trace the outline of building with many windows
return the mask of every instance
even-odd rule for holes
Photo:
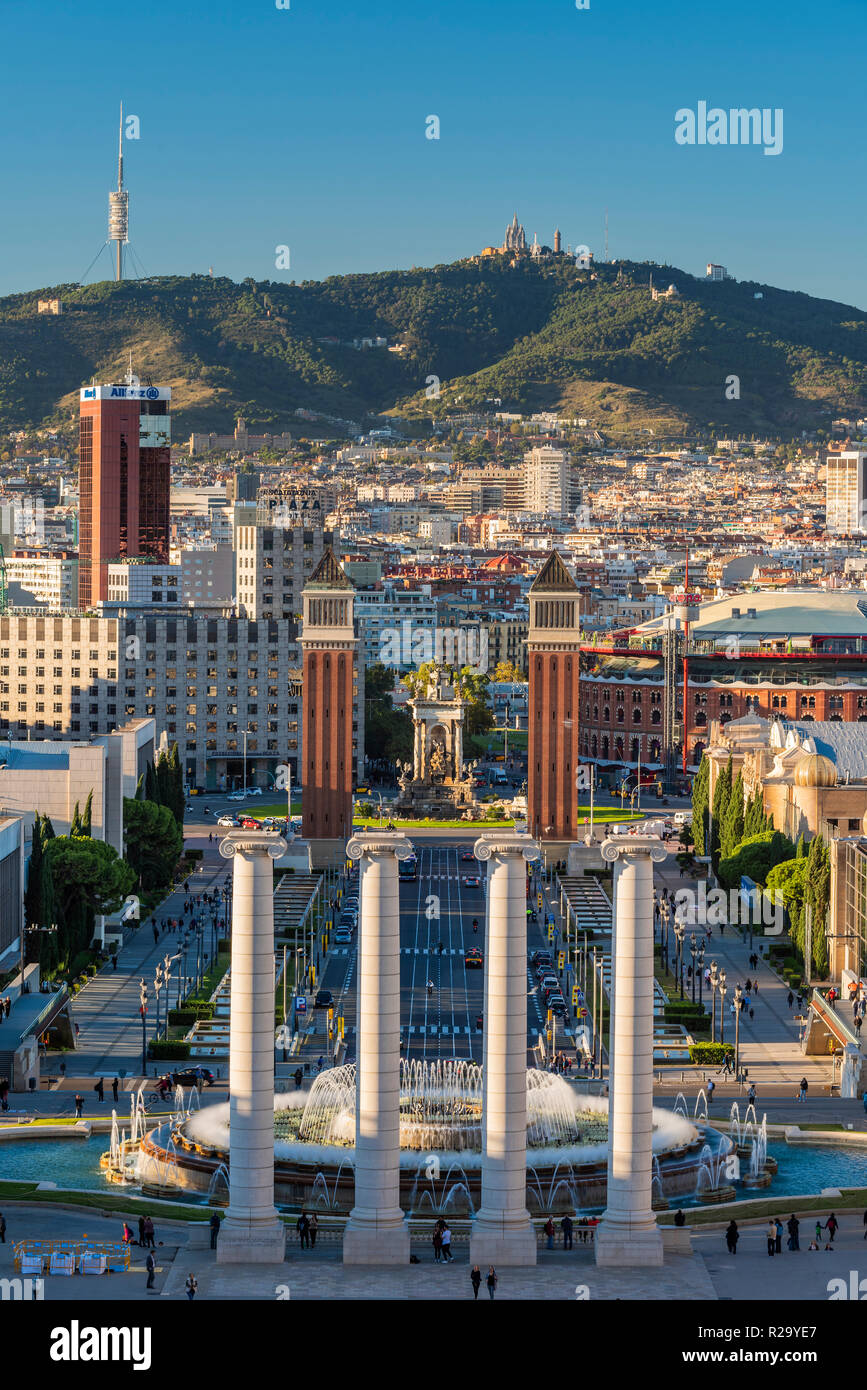
[[[865,463],[867,459],[867,451],[859,449],[828,452],[826,463],[826,533],[852,535],[867,531],[867,483],[865,479]]]

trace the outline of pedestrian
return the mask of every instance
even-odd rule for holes
[[[747,1097],[748,1105],[754,1105],[757,1097],[755,1084],[751,1084],[749,1088]]]
[[[477,1301],[482,1278],[480,1267],[478,1265],[474,1265],[471,1271],[470,1277],[473,1290],[474,1299]]]
[[[489,1270],[486,1280],[490,1300],[494,1300],[498,1279],[497,1275],[493,1266],[489,1266]]]
[[[833,1211],[824,1225],[829,1234],[826,1249],[833,1249],[833,1245],[839,1225]]]
[[[778,1216],[775,1220],[776,1235],[775,1244],[775,1253],[778,1254],[782,1253],[782,1244],[783,1226]]]
[[[118,1102],[119,1082],[119,1078],[115,1076],[112,1082],[112,1088],[113,1100],[116,1104]]]
[[[555,1229],[553,1221],[550,1214],[543,1228],[546,1239],[546,1248],[550,1250],[553,1249],[554,1241]]]
[[[864,1234],[863,1240],[867,1240],[867,1211],[866,1209],[863,1216]]]
[[[132,1228],[129,1225],[125,1220],[123,1223],[123,1243],[129,1246],[136,1243],[134,1239]]]
[[[867,1114],[867,1089],[865,1089],[862,1098],[865,1114]]]
[[[5,1244],[6,1242],[6,1235],[7,1225],[5,1217],[1,1211],[0,1213],[0,1243]]]
[[[103,1103],[104,1099],[104,1081],[101,1076],[94,1089],[100,1103]]]
[[[144,1216],[140,1216],[138,1222],[139,1244],[141,1248],[145,1248],[146,1242],[145,1220]]]
[[[748,977],[745,983],[744,987],[746,994],[750,994],[752,987],[752,980]]]
[[[316,1237],[318,1230],[318,1218],[314,1211],[309,1220],[309,1227],[310,1247],[315,1249]]]
[[[789,1232],[788,1248],[791,1252],[800,1250],[799,1241],[799,1222],[794,1213],[793,1213],[787,1223],[787,1228]]]
[[[198,1288],[198,1283],[194,1275],[191,1273],[188,1277],[185,1284],[186,1295],[189,1301],[193,1301],[196,1295]]]
[[[451,1251],[451,1245],[452,1233],[447,1223],[443,1228],[442,1233],[442,1248],[443,1260],[448,1263],[452,1262],[453,1258]]]
[[[217,1249],[217,1242],[221,1224],[221,1219],[217,1211],[213,1211],[209,1221],[210,1231],[210,1247],[213,1251]]]
[[[296,1228],[299,1234],[300,1244],[301,1249],[309,1248],[309,1219],[303,1209],[296,1223]]]
[[[787,996],[787,1004],[789,1009],[791,1010],[793,1006],[794,1001],[794,997],[793,993],[790,989]]]
[[[152,1218],[148,1214],[144,1221],[144,1243],[150,1249],[155,1249],[155,1230]]]
[[[155,921],[152,924],[153,935],[155,944],[157,944],[159,940],[159,929]]]
[[[854,1019],[854,1027],[857,1035],[860,1041],[860,1034],[863,1020],[860,1013],[856,1013]]]
[[[803,1076],[799,1084],[799,1092],[797,1098],[799,1102],[806,1103],[807,1092],[808,1088],[808,1082],[806,1077]]]
[[[753,989],[753,993],[757,996],[759,992],[759,983],[757,977],[754,982]]]
[[[767,1232],[767,1251],[769,1257],[774,1257],[776,1248],[776,1224],[772,1218],[768,1223]]]
[[[75,1112],[76,1118],[81,1118],[83,1110],[83,1097],[77,1093],[74,1099],[75,1107]],[[865,1110],[867,1110],[867,1103],[865,1103]]]
[[[815,1248],[818,1249],[822,1238],[822,1229],[821,1222],[817,1220],[815,1228],[815,1235],[814,1237],[816,1244]]]
[[[573,1224],[572,1219],[566,1214],[561,1221],[561,1229],[563,1233],[563,1246],[564,1250],[573,1250]]]
[[[434,1252],[434,1259],[436,1263],[441,1263],[442,1245],[442,1229],[439,1221],[433,1230],[432,1241]]]
[[[294,1082],[295,1080],[296,1089],[300,1089],[303,1079],[303,1072],[300,1066],[298,1067],[293,1074]]]
[[[146,1286],[146,1290],[154,1289],[155,1263],[155,1258],[153,1253],[149,1251],[146,1260],[145,1265],[148,1276]]]
[[[749,1009],[749,1016],[752,1021],[754,1018],[754,1010],[751,1006]]]
[[[708,1105],[712,1102],[714,1090],[715,1090],[715,1082],[710,1078],[707,1083],[706,1090]]]
[[[111,959],[112,967],[113,971],[117,972],[117,962],[118,958],[116,949],[112,952]]]

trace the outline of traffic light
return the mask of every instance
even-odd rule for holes
[[[579,998],[579,988],[577,984],[573,986],[572,993],[572,1005],[574,1009],[578,1006]]]
[[[547,935],[547,939],[549,944],[553,944],[554,932],[553,926],[549,925]]]
[[[561,950],[558,954],[558,972],[562,972],[564,968],[565,964],[565,952]]]
[[[540,913],[543,908],[543,895],[540,890],[537,895],[537,909]]]

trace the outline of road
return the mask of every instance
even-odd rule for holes
[[[461,856],[471,851],[472,843],[417,838],[418,878],[399,883],[400,923],[401,1033],[405,1058],[482,1060],[482,1030],[479,1025],[484,1005],[484,968],[466,968],[466,953],[473,947],[484,950],[485,910],[485,868],[474,859],[465,861]],[[337,1015],[345,1018],[347,1060],[354,1060],[356,1030],[357,936],[352,944],[331,949],[320,985],[334,994]],[[527,1049],[535,1043],[544,1020],[544,1010],[528,968]],[[528,950],[544,946],[541,925],[529,922]],[[477,932],[473,932],[473,918],[479,922]]]

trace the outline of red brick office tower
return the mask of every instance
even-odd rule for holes
[[[352,832],[353,746],[353,715],[358,643],[354,631],[354,588],[329,547],[303,589],[303,621],[301,639],[303,662],[303,835],[313,841],[333,841],[335,853]]]
[[[171,388],[127,385],[93,385],[80,391],[79,484],[79,606],[85,610],[108,596],[107,562],[127,557],[149,556],[168,564],[170,521],[170,410]]]
[[[578,588],[559,553],[553,550],[531,587],[528,644],[529,680],[528,770],[528,830],[537,840],[572,843],[577,837],[579,717],[579,697],[580,597]]]

